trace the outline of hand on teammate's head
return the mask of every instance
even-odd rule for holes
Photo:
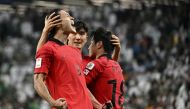
[[[53,29],[51,28],[58,26],[62,24],[61,21],[62,21],[60,17],[60,15],[58,15],[54,12],[48,16],[45,17],[45,25],[43,30],[49,32]]]
[[[121,45],[120,44],[120,40],[116,35],[112,35],[112,39],[111,40],[112,44],[116,47],[120,47]]]

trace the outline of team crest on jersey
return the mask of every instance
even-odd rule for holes
[[[42,59],[43,58],[37,58],[36,61],[35,68],[40,68],[41,67]]]
[[[89,62],[86,67],[87,69],[92,70],[94,68],[95,64],[93,62]]]

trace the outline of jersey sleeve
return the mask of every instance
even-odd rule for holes
[[[40,49],[39,49],[36,55],[36,61],[35,66],[34,73],[44,73],[48,74],[51,62],[52,62],[53,58],[52,59],[53,55],[53,51],[50,47],[46,46],[44,46]]]
[[[101,66],[98,62],[94,61],[92,61],[88,63],[85,68],[84,71],[86,82],[87,86],[88,85],[97,78],[98,74],[99,76],[102,70]]]

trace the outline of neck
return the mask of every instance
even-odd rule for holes
[[[103,49],[99,49],[101,50],[97,51],[96,59],[100,57],[101,55],[105,54],[105,51]]]
[[[60,28],[55,35],[54,38],[64,43],[65,44],[67,44],[67,39],[68,35],[66,34],[64,34],[64,33]]]

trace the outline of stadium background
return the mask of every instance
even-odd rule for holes
[[[74,17],[85,21],[88,25],[91,32],[95,27],[103,26],[112,31],[120,38],[122,48],[119,62],[125,72],[123,72],[126,82],[125,84],[127,92],[125,96],[128,100],[124,109],[190,109],[190,44],[190,4],[189,0],[46,0],[42,1],[34,0],[0,0],[0,109],[48,109],[48,104],[42,100],[35,92],[33,88],[33,69],[35,61],[34,59],[35,55],[36,45],[41,33],[44,23],[44,17],[48,9],[61,8],[69,9]],[[86,48],[83,53],[87,53]]]

